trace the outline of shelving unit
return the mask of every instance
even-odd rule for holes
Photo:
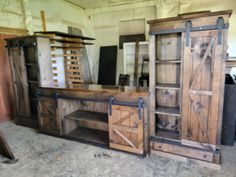
[[[52,31],[46,32],[35,32],[36,35],[45,36],[49,37],[50,39],[51,56],[52,60],[53,71],[54,87],[63,87],[72,88],[77,86],[82,83],[91,83],[92,79],[87,77],[86,71],[87,73],[91,70],[85,67],[89,66],[84,64],[84,51],[85,45],[91,45],[94,43],[86,42],[85,43],[85,39],[90,41],[95,40],[94,38],[84,37],[85,36],[72,35],[64,33]]]
[[[161,137],[165,135],[163,138],[168,137],[169,140],[172,137],[176,140],[181,138],[177,135],[179,135],[181,120],[181,115],[180,94],[181,86],[180,82],[181,78],[181,70],[182,64],[181,55],[180,50],[181,52],[181,34],[177,33],[172,34],[168,34],[158,35],[157,40],[156,38],[157,44],[157,59],[155,60],[156,66],[155,68],[156,78],[155,88],[156,102],[155,116],[157,125],[156,132],[155,131],[156,136]],[[170,136],[174,133],[177,136]],[[162,132],[164,131],[166,133],[159,133],[159,131]],[[170,135],[167,134],[170,133]]]
[[[108,146],[109,142],[108,125],[108,117],[107,113],[103,113],[90,111],[82,110],[77,110],[65,116],[64,121],[64,127],[68,126],[67,124],[73,123],[72,124],[77,124],[76,128],[70,131],[63,136],[70,138],[81,140]]]
[[[124,74],[129,74],[130,76],[130,86],[133,86],[134,84],[134,78],[135,52],[135,42],[129,42],[123,44],[123,50],[124,68]],[[138,61],[138,69],[137,78],[139,78],[141,76],[142,62],[144,58],[148,58],[148,47],[149,43],[147,42],[139,42],[139,46]],[[148,63],[145,63],[144,67],[143,69],[145,73],[148,73]]]
[[[46,37],[36,36],[24,36],[22,37],[18,37],[6,39],[7,43],[7,47],[9,52],[10,57],[10,61],[12,76],[12,81],[14,92],[14,116],[16,119],[16,123],[20,125],[32,127],[38,127],[37,108],[37,97],[36,99],[37,88],[41,86],[44,87],[53,87],[53,78],[52,70],[49,47],[50,40]]]
[[[232,11],[223,11],[215,12],[205,11],[195,13],[181,14],[176,17],[149,21],[150,27],[149,62],[150,88],[150,122],[151,148],[156,151],[160,151],[197,159],[215,163],[220,163],[220,151],[219,147],[220,141],[223,100],[224,84],[224,71],[226,55],[228,21]]]

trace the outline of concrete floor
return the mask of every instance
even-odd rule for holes
[[[10,122],[0,124],[0,129],[5,135],[18,161],[11,164],[6,163],[6,159],[0,156],[0,176],[3,177],[79,177],[135,177],[173,177],[171,176],[186,177],[214,176],[221,177],[236,177],[236,146],[232,147],[222,147],[222,162],[223,160],[222,170],[215,170],[189,163],[162,157],[156,155],[152,155],[148,158],[141,158],[137,156],[112,150],[105,149],[85,144],[40,134],[35,130],[18,126]]]

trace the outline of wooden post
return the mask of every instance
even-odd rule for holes
[[[41,19],[42,23],[43,31],[46,31],[46,27],[45,14],[43,10],[40,11],[41,15]]]
[[[134,70],[134,86],[138,86],[138,64],[139,60],[138,62],[139,58],[139,42],[137,39],[135,46],[135,55]]]

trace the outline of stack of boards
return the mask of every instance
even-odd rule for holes
[[[65,33],[58,32],[52,31],[48,31],[50,32],[35,32],[36,35],[45,36],[50,37],[51,57],[53,69],[53,74],[54,86],[57,87],[63,87],[72,88],[77,86],[82,83],[86,83],[83,76],[84,72],[82,66],[83,55],[83,51],[85,47],[85,45],[91,45],[94,43],[85,42],[85,40],[94,40],[94,38],[92,38],[76,35],[72,35]]]

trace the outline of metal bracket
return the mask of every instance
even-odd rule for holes
[[[222,44],[222,30],[224,27],[224,19],[221,17],[220,16],[217,20],[217,31],[218,29],[217,36],[217,44],[220,45]]]
[[[56,91],[54,95],[54,96],[56,104],[56,108],[58,108],[58,101],[59,95]]]
[[[111,117],[112,113],[112,106],[114,99],[114,97],[110,97],[109,100],[109,114]]]
[[[138,114],[140,121],[142,118],[142,110],[144,101],[143,98],[138,98],[137,102],[138,106]]]
[[[189,47],[190,43],[190,33],[192,26],[192,22],[190,21],[186,21],[185,28],[186,26],[186,47]]]

